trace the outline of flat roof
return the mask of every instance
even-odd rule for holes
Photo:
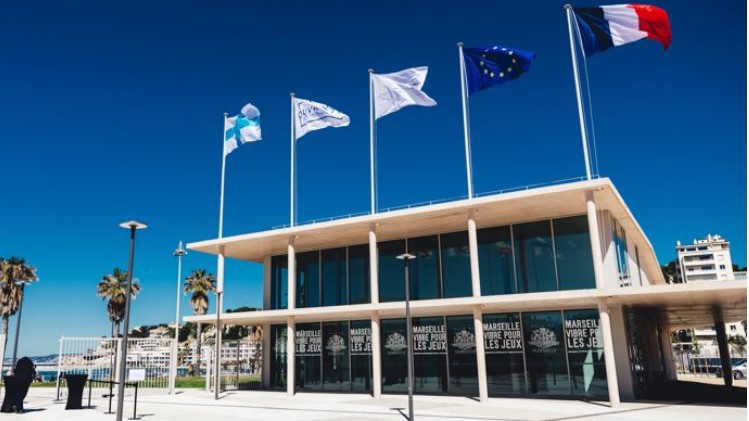
[[[414,317],[442,315],[458,315],[471,314],[474,307],[479,305],[484,313],[498,313],[522,311],[538,311],[568,309],[596,308],[600,300],[605,298],[610,306],[628,306],[655,309],[662,323],[673,330],[690,327],[713,325],[716,316],[726,322],[738,322],[746,319],[747,281],[722,281],[712,282],[681,284],[668,284],[580,290],[437,299],[411,301],[411,310]],[[223,324],[247,324],[284,323],[292,316],[296,322],[310,322],[367,319],[375,314],[385,318],[395,318],[404,317],[404,302],[385,303],[256,311],[221,314]],[[188,316],[183,319],[188,322],[215,323],[215,314],[200,316]]]
[[[609,178],[596,179],[535,188],[474,198],[346,218],[207,240],[187,244],[187,249],[217,255],[219,246],[224,246],[226,257],[261,263],[266,256],[281,254],[286,254],[289,241],[293,238],[297,252],[332,248],[367,243],[369,230],[375,224],[378,242],[467,229],[467,212],[474,210],[476,223],[479,228],[505,225],[543,219],[586,214],[586,192],[593,191],[598,210],[608,210],[626,231],[628,238],[638,246],[642,266],[651,280],[657,284],[664,281],[653,247]]]

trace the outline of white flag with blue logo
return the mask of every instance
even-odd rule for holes
[[[349,125],[350,119],[347,115],[327,105],[309,100],[294,98],[294,105],[295,139],[299,139],[308,132],[328,127],[344,127]]]
[[[260,114],[259,110],[249,102],[242,109],[240,114],[226,119],[225,126],[224,155],[227,155],[237,148],[239,144],[238,142],[245,143],[262,140],[261,129],[259,120]]]

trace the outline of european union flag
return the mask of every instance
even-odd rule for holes
[[[463,53],[466,75],[466,79],[469,95],[488,88],[516,79],[522,74],[530,70],[531,61],[535,58],[535,53],[506,47],[493,46],[485,48],[464,48]]]

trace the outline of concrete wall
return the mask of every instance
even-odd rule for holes
[[[613,340],[616,367],[620,396],[622,400],[634,400],[634,384],[631,370],[626,330],[626,324],[622,307],[610,307],[610,316]]]

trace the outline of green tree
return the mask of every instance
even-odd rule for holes
[[[747,341],[745,337],[738,335],[732,335],[728,337],[727,341],[736,353],[743,354],[746,349]]]
[[[191,294],[190,302],[194,314],[200,316],[206,314],[209,306],[209,294],[216,291],[216,282],[214,276],[203,269],[198,269],[193,271],[186,279],[184,287],[184,291]],[[196,336],[196,355],[195,370],[199,376],[200,374],[201,342],[202,325],[198,322]]]
[[[672,260],[672,261],[666,264],[661,266],[661,270],[664,278],[667,283],[675,283],[679,282],[677,275],[676,266],[676,260]]]
[[[13,256],[7,259],[0,258],[0,313],[2,316],[2,332],[5,336],[5,346],[7,344],[9,325],[9,318],[17,312],[23,297],[23,283],[34,282],[38,280],[36,268],[26,263],[25,259]]]
[[[118,337],[120,334],[120,326],[125,314],[125,310],[128,273],[116,267],[111,274],[103,276],[97,286],[97,295],[107,302],[107,309],[109,318],[112,325],[112,337]],[[133,282],[131,292],[131,298],[135,299],[141,288],[140,284]]]

